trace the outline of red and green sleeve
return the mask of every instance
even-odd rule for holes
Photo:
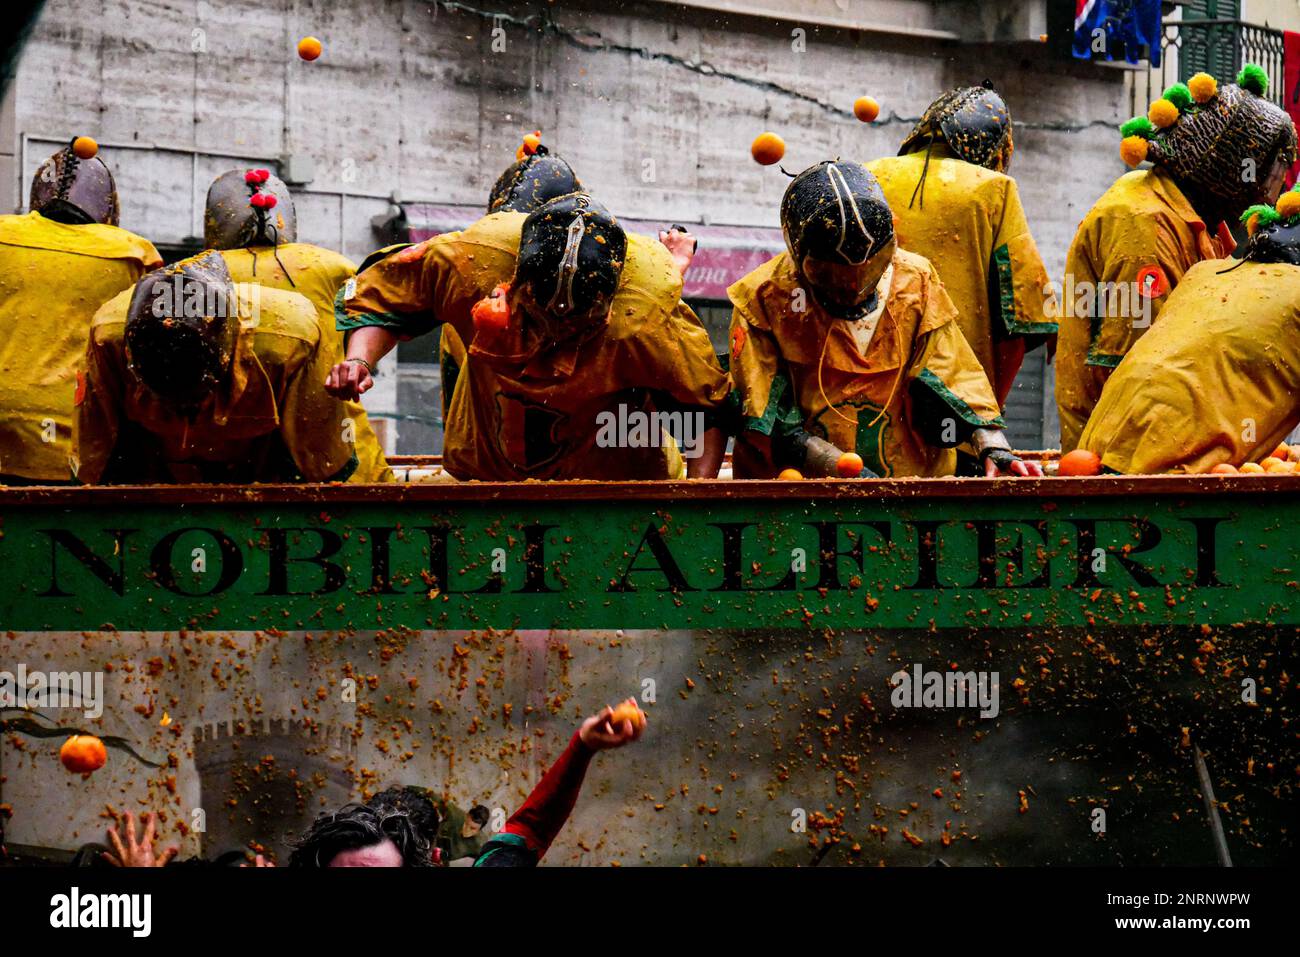
[[[566,822],[576,803],[588,767],[595,752],[582,743],[576,731],[565,750],[533,789],[524,803],[507,821],[501,833],[488,842],[475,862],[475,866],[535,866],[540,861]]]

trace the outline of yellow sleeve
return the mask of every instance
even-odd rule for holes
[[[1176,270],[1155,261],[1155,257],[1136,258],[1114,257],[1105,262],[1102,274],[1095,283],[1076,290],[1073,311],[1076,321],[1089,322],[1089,346],[1085,363],[1112,370],[1156,319],[1174,285],[1181,277],[1183,270]]]
[[[462,255],[457,248],[460,233],[449,233],[396,251],[364,269],[339,289],[335,302],[336,328],[345,332],[366,326],[379,326],[390,329],[405,340],[428,333],[441,322],[456,322],[459,316],[467,318],[474,302],[488,293],[479,293],[462,279]]]
[[[344,481],[356,470],[359,460],[353,446],[356,434],[356,423],[348,403],[333,398],[324,391],[323,385],[333,365],[333,353],[318,342],[312,349],[311,356],[293,372],[285,383],[280,401],[281,432],[285,445],[303,477],[309,481]]]
[[[112,334],[121,326],[92,324],[87,348],[85,370],[78,373],[74,403],[71,470],[75,478],[85,484],[97,484],[101,482],[113,455],[122,419],[122,400],[125,394],[127,375],[125,353],[120,336]],[[120,296],[103,307],[110,309]]]
[[[991,313],[997,320],[998,338],[1055,335],[1057,330],[1055,301],[1050,289],[1050,279],[1029,228],[1014,179],[1006,178],[1002,208],[1003,216],[994,238],[989,284]]]
[[[677,301],[663,324],[656,327],[653,335],[637,337],[631,365],[639,371],[640,380],[637,385],[669,396],[680,405],[699,408],[715,408],[725,401],[730,390],[730,380],[719,364],[706,330],[694,312],[684,303]]]
[[[994,391],[977,357],[960,330],[956,309],[931,265],[925,299],[925,313],[918,327],[921,333],[907,372],[910,383],[913,425],[933,444],[951,446],[965,440],[974,429],[1006,427]],[[945,427],[951,421],[956,430]]]
[[[749,308],[733,299],[733,310],[730,328],[730,373],[738,396],[743,428],[770,436],[778,420],[784,420],[795,405],[792,384],[785,372],[779,347],[767,324],[758,322]]]

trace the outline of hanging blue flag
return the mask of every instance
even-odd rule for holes
[[[1113,60],[1122,58],[1133,65],[1147,58],[1153,67],[1160,67],[1162,26],[1160,0],[1077,0],[1073,52],[1076,58]]]

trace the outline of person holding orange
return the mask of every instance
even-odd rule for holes
[[[651,479],[672,477],[675,446],[657,434],[648,442],[604,442],[599,424],[611,414],[645,416],[667,410],[702,418],[703,443],[687,459],[687,475],[716,475],[726,437],[711,419],[728,394],[729,380],[716,361],[703,325],[681,300],[682,277],[665,244],[625,232],[614,217],[589,195],[577,193],[548,200],[522,220],[511,211],[490,215],[461,232],[443,235],[386,256],[359,273],[355,289],[340,294],[336,310],[339,327],[349,334],[347,359],[332,371],[325,386],[332,395],[354,399],[372,386],[371,368],[401,339],[423,334],[444,323],[452,326],[465,350],[464,365],[457,373],[446,421],[445,470],[461,480],[589,479]]]
[[[788,250],[735,283],[728,291],[733,306],[730,363],[744,420],[733,463],[736,477],[772,478],[787,466],[808,477],[837,475],[845,452],[857,453],[868,473],[885,477],[954,475],[957,444],[971,442],[987,475],[1041,475],[1039,467],[1014,455],[1005,440],[997,398],[977,358],[959,329],[957,312],[933,266],[923,257],[897,248],[889,206],[875,178],[862,163],[823,162],[795,176],[785,194],[780,212]]]
[[[533,143],[531,134],[520,150],[522,155],[499,176],[490,194],[487,209],[488,216],[501,216],[501,228],[505,230],[521,230],[526,216],[552,199],[582,190],[581,182],[570,164],[539,142]],[[444,323],[439,334],[439,361],[443,423],[449,422],[455,387],[468,356],[467,346],[452,323]],[[683,227],[673,226],[658,233],[659,241],[667,248],[677,272],[684,278],[698,247],[697,239]],[[390,246],[363,263],[362,269],[410,244]]]

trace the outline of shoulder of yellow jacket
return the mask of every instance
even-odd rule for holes
[[[95,313],[91,325],[91,335],[96,343],[105,343],[115,339],[120,339],[123,334],[127,312],[136,287],[132,285],[117,294],[102,304]]]
[[[340,253],[328,248],[306,243],[292,243],[280,248],[290,250],[321,270],[339,279],[340,283],[356,273],[357,265]]]
[[[740,313],[748,324],[760,329],[771,329],[772,325],[792,302],[795,292],[800,286],[800,280],[788,251],[783,251],[756,268],[728,287],[727,294],[736,312]],[[815,312],[819,309],[808,294],[805,303],[805,311]],[[766,305],[769,301],[776,304],[774,314],[769,315]]]
[[[490,214],[485,216],[456,234],[446,234],[455,237],[455,241],[460,244],[484,246],[517,255],[523,223],[527,216],[519,212],[510,211]]]
[[[798,286],[799,280],[792,260],[788,251],[783,251],[765,262],[732,284],[728,289],[728,294],[734,304],[741,305],[745,301],[758,296],[774,287],[780,291],[790,291]]]
[[[674,282],[680,285],[680,276],[670,251],[658,238],[630,232],[626,234],[628,249],[627,255],[629,262],[635,257],[640,258],[642,266],[655,270],[664,269],[668,274],[666,280],[670,285]]]
[[[293,338],[314,344],[319,340],[320,333],[316,310],[309,299],[295,291],[263,286],[253,283],[237,283],[236,287],[240,298],[241,317],[255,320],[258,336]]]
[[[33,211],[25,214],[0,215],[0,242],[76,253],[103,259],[137,258],[148,268],[161,263],[161,259],[152,243],[143,237],[119,226],[98,223],[68,224],[49,219]]]
[[[921,254],[898,248],[897,247],[893,261],[895,273],[905,275],[914,274],[922,278],[925,283],[937,272],[929,259]]]

